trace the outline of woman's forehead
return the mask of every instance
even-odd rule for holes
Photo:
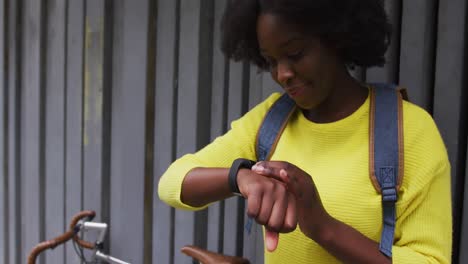
[[[310,37],[307,35],[297,27],[278,16],[273,14],[266,13],[258,16],[257,22],[257,38],[261,49],[268,49],[268,47],[283,48],[287,46],[296,42],[301,41]]]

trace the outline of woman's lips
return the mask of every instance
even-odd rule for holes
[[[285,89],[288,94],[292,97],[296,97],[300,95],[305,89],[306,84],[299,84],[301,85],[296,85],[289,87],[288,87]]]

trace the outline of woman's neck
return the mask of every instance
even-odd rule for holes
[[[368,95],[368,89],[359,82],[349,75],[347,70],[336,77],[333,82],[328,83],[333,86],[328,97],[319,105],[316,108],[308,110],[303,109],[304,116],[309,120],[316,123],[328,123],[340,120],[350,115],[358,109],[365,101]]]

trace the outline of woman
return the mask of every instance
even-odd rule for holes
[[[348,68],[355,66],[370,67],[384,65],[384,56],[390,37],[390,26],[381,0],[233,0],[227,5],[222,24],[222,48],[227,57],[237,60],[246,60],[271,73],[272,77],[294,101],[298,107],[289,120],[269,161],[261,161],[250,168],[240,168],[234,178],[241,195],[247,199],[247,214],[265,227],[265,263],[334,263],[338,261],[349,263],[449,263],[451,255],[451,228],[450,167],[445,147],[432,118],[422,109],[408,102],[403,102],[404,152],[404,178],[399,190],[396,211],[396,225],[392,259],[379,252],[380,234],[382,230],[382,210],[381,197],[375,190],[369,178],[369,92],[372,87],[359,82],[349,75]],[[229,183],[230,166],[238,157],[256,161],[255,147],[257,132],[267,111],[280,95],[275,93],[232,124],[231,130],[195,154],[188,154],[173,163],[159,181],[159,197],[174,207],[193,210],[204,208],[210,203],[233,196],[233,190]]]

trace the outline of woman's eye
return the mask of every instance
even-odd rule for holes
[[[303,51],[304,50],[299,50],[299,51],[292,53],[287,56],[290,60],[296,61],[300,59],[301,57],[302,59]]]

